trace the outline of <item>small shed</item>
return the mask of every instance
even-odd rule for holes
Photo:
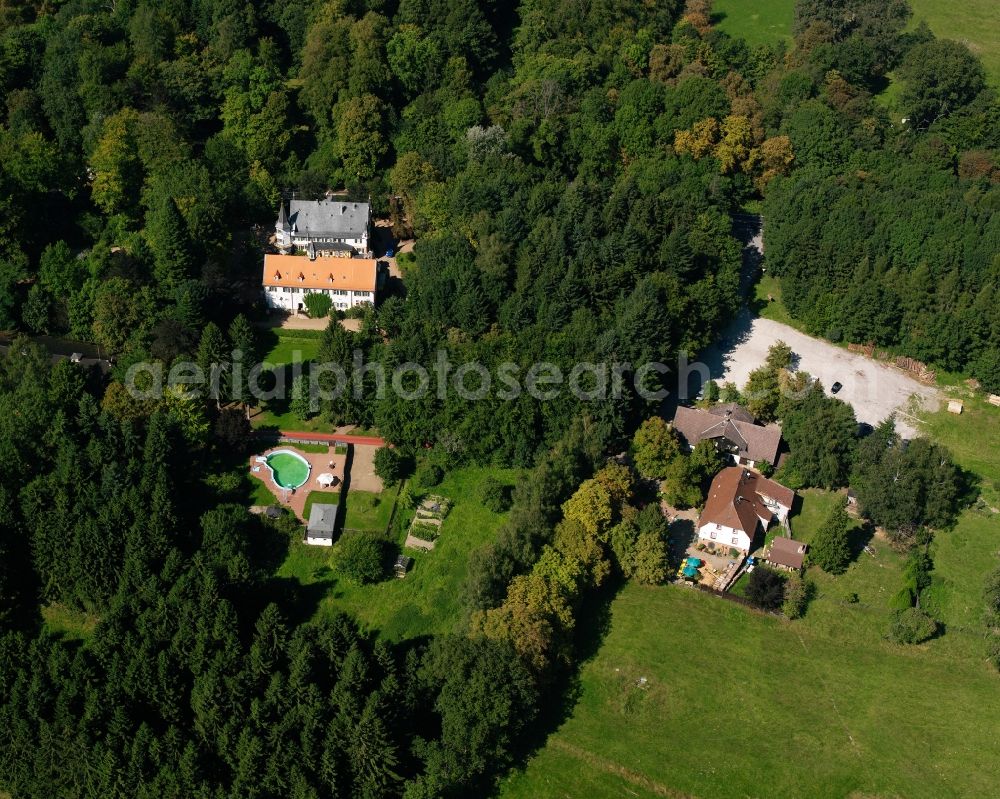
[[[412,563],[412,558],[402,554],[397,557],[394,567],[395,576],[401,579],[405,577]]]
[[[305,542],[312,545],[333,546],[334,531],[336,527],[339,505],[317,503],[312,506],[307,527]]]
[[[964,407],[963,403],[959,400],[952,399],[948,401],[948,406],[947,408],[948,412],[955,414],[962,414]]]
[[[791,571],[800,571],[804,564],[804,560],[808,545],[793,539],[779,536],[774,538],[766,557],[767,562],[780,568]]]

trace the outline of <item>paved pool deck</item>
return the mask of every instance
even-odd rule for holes
[[[286,443],[269,448],[262,453],[251,456],[247,461],[251,476],[262,481],[274,495],[276,503],[293,511],[299,519],[305,522],[304,510],[307,497],[312,490],[340,492],[346,476],[347,455],[343,454],[335,454],[332,446],[327,453],[309,453],[296,448],[294,444]],[[310,466],[310,474],[307,482],[297,489],[285,491],[276,485],[267,466],[259,462],[257,458],[265,458],[272,453],[285,450],[294,452],[306,460]],[[317,481],[318,476],[326,472],[331,473],[341,480],[336,487],[322,488]]]

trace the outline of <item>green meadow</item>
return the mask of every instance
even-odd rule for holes
[[[611,601],[609,629],[595,655],[582,665],[568,716],[524,767],[503,781],[500,794],[505,799],[560,799],[564,797],[693,797],[723,799],[750,797],[928,797],[986,797],[1000,794],[999,758],[1000,675],[986,659],[982,622],[982,590],[986,574],[1000,562],[1000,493],[1000,409],[969,397],[960,417],[943,411],[925,416],[924,431],[950,448],[959,464],[975,474],[983,501],[964,511],[953,529],[938,532],[931,549],[935,569],[923,604],[942,624],[943,634],[917,647],[897,646],[886,639],[891,599],[902,583],[905,558],[879,537],[871,540],[875,555],[862,552],[843,575],[833,577],[812,566],[807,573],[816,590],[805,617],[795,621],[758,613],[685,587],[628,585]],[[808,542],[841,494],[808,489],[791,523],[794,536]]]
[[[303,586],[313,586],[318,598],[315,614],[343,611],[352,615],[364,626],[394,640],[452,631],[463,616],[461,593],[470,556],[476,549],[492,540],[504,516],[487,510],[478,500],[480,486],[486,477],[491,475],[512,485],[519,474],[515,470],[469,468],[452,470],[432,492],[452,499],[452,507],[442,526],[435,548],[429,552],[405,550],[413,559],[411,570],[404,579],[387,578],[372,585],[359,586],[340,580],[331,566],[331,549],[294,542],[276,576],[294,580]],[[379,495],[350,490],[346,498],[345,527],[365,530],[367,534],[383,536],[398,489],[393,486]],[[387,549],[393,560],[402,548],[411,511],[399,510],[387,537]]]
[[[794,0],[757,0],[753,2],[749,0],[716,0],[713,4],[713,23],[721,30],[731,36],[745,39],[752,46],[773,43],[782,39],[791,43]]]
[[[949,635],[913,650],[891,644],[875,632],[871,617],[884,615],[878,601],[848,604],[836,596],[817,596],[806,618],[797,622],[756,614],[729,602],[679,586],[647,587],[628,585],[611,604],[610,630],[596,655],[582,667],[574,710],[523,770],[505,779],[500,792],[505,799],[554,799],[568,796],[607,797],[802,797],[840,799],[847,796],[928,798],[996,796],[998,781],[994,767],[1000,756],[996,720],[1000,707],[1000,679],[965,641],[947,642]]]
[[[908,0],[913,11],[911,28],[925,20],[937,37],[951,39],[964,43],[981,59],[992,84],[1000,86],[1000,4],[992,0],[968,0],[962,3],[947,2],[943,0]],[[794,14],[794,0],[717,0],[713,4],[713,17],[718,28],[731,36],[744,38],[751,45],[770,44],[782,40],[791,42],[791,31]]]

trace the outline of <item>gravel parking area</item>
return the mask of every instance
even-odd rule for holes
[[[942,394],[934,387],[921,383],[900,370],[806,335],[787,325],[763,318],[753,318],[747,310],[719,343],[704,355],[703,361],[709,366],[713,378],[720,382],[730,381],[743,388],[751,371],[763,364],[769,347],[781,339],[790,346],[797,360],[797,368],[819,378],[828,392],[835,381],[843,385],[837,397],[853,406],[857,420],[875,426],[892,413],[897,413],[896,430],[905,438],[912,438],[917,432],[915,421],[905,413],[911,398],[915,394],[921,406],[929,410],[937,410]]]
[[[349,485],[351,489],[379,493],[384,490],[384,485],[381,479],[375,474],[374,465],[374,456],[378,446],[354,444]]]

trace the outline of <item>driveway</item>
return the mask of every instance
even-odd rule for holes
[[[353,448],[353,456],[351,464],[350,480],[349,485],[352,490],[361,490],[380,494],[384,489],[384,484],[374,471],[374,456],[379,447],[378,445],[354,443]]]
[[[287,314],[280,312],[273,312],[259,322],[258,326],[268,328],[276,328],[284,330],[326,330],[330,323],[330,317],[310,318],[303,314],[293,313]],[[340,319],[341,326],[348,331],[357,331],[361,329],[361,319]]]
[[[745,385],[750,372],[764,363],[769,346],[780,340],[788,344],[797,359],[797,368],[819,378],[828,392],[834,382],[839,382],[844,386],[836,396],[851,405],[858,420],[875,426],[892,413],[897,413],[896,427],[901,436],[912,439],[917,433],[916,421],[910,414],[912,396],[920,408],[934,410],[938,408],[942,395],[935,387],[923,384],[901,370],[804,334],[789,326],[772,320],[752,316],[747,309],[741,315],[718,343],[704,353],[701,361],[709,366],[712,377],[719,382],[732,381],[741,390]]]

